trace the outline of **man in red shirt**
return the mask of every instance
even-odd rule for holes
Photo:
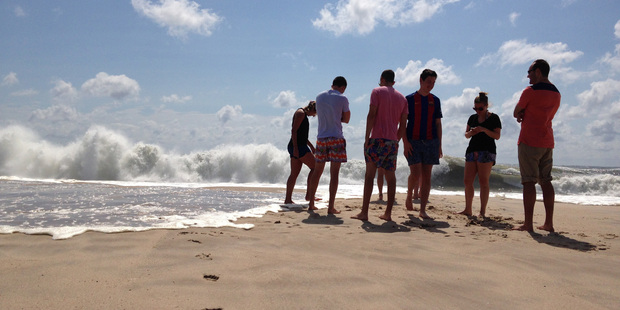
[[[512,114],[521,125],[521,129],[518,144],[518,154],[521,179],[523,186],[523,199],[525,218],[523,225],[514,229],[524,231],[533,231],[533,215],[536,198],[536,182],[540,184],[543,195],[543,199],[546,215],[544,224],[537,229],[554,232],[553,217],[555,197],[554,187],[551,182],[552,178],[551,173],[553,162],[553,155],[554,141],[552,125],[552,121],[560,105],[561,96],[558,90],[548,79],[550,68],[549,64],[543,59],[538,59],[529,67],[528,74],[530,85],[523,92]]]
[[[362,211],[352,218],[367,221],[370,198],[372,193],[374,179],[377,168],[383,168],[387,183],[388,195],[386,210],[380,218],[387,221],[391,221],[391,212],[394,201],[396,186],[396,179],[395,174],[399,141],[405,135],[408,107],[406,98],[399,92],[393,88],[395,73],[391,70],[386,70],[381,73],[379,87],[373,89],[371,94],[369,111],[367,119],[364,150],[366,165]]]

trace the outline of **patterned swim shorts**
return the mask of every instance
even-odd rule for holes
[[[365,161],[374,163],[378,168],[383,168],[389,171],[395,171],[396,167],[398,150],[398,141],[394,140],[380,139],[370,139],[368,144],[366,148],[364,149]]]
[[[321,138],[317,139],[315,154],[316,162],[347,162],[346,144],[346,140],[342,138],[335,138],[330,137],[326,138]]]
[[[467,162],[473,162],[486,163],[493,162],[493,165],[495,165],[496,159],[496,154],[491,153],[487,151],[479,151],[475,152],[467,153],[465,157]]]

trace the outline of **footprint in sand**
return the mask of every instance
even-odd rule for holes
[[[215,281],[219,280],[219,276],[213,275],[203,275],[203,278],[207,280],[214,281]]]

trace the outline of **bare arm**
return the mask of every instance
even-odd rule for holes
[[[524,108],[523,108],[518,105],[516,105],[514,110],[513,115],[519,123],[523,121],[524,112]]]
[[[398,141],[399,141],[405,137],[406,133],[406,126],[407,122],[408,114],[404,113],[400,115],[402,116],[401,117],[398,129]]]
[[[365,144],[367,144],[370,138],[370,136],[371,132],[374,127],[376,120],[377,109],[379,109],[374,105],[370,105],[369,111],[367,117],[366,127],[365,138]]]
[[[437,133],[439,141],[439,157],[441,158],[443,157],[442,144],[442,125],[441,118],[437,118],[436,121],[437,129]]]
[[[342,113],[341,122],[344,123],[349,123],[350,118],[351,114],[350,111],[346,111],[348,112],[344,112]]]

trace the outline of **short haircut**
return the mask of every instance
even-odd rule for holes
[[[383,79],[387,82],[390,83],[394,83],[395,75],[394,71],[390,69],[389,69],[382,71],[381,78]]]
[[[534,61],[533,64],[532,70],[537,69],[539,69],[543,77],[548,77],[549,75],[550,70],[550,66],[547,61],[546,61],[543,59],[538,59]]]
[[[430,69],[424,69],[420,75],[420,77],[423,81],[426,80],[427,77],[433,77],[437,78],[437,73],[434,71]]]
[[[347,86],[347,82],[345,78],[341,76],[337,76],[333,81],[332,86],[341,87],[345,87]]]

